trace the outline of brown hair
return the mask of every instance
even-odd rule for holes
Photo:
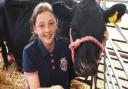
[[[40,3],[36,5],[38,6],[36,6],[30,19],[30,26],[32,30],[32,34],[33,34],[31,38],[30,37],[30,41],[34,39],[36,37],[36,33],[35,35],[33,27],[35,25],[36,21],[37,15],[43,12],[48,11],[52,13],[53,13],[52,6],[47,2],[40,2]]]

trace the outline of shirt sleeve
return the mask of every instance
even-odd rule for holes
[[[34,56],[29,54],[29,53],[30,52],[24,49],[23,52],[23,71],[27,73],[32,73],[37,72],[37,67],[35,62],[34,61],[32,56]]]

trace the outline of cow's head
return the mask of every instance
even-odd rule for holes
[[[78,76],[83,76],[94,75],[96,73],[97,69],[97,64],[100,54],[100,50],[104,50],[102,48],[102,42],[105,38],[104,33],[106,30],[106,25],[104,19],[102,10],[98,4],[97,4],[95,0],[84,0],[78,4],[77,7],[75,7],[74,13],[71,26],[72,32],[71,31],[73,39],[74,40],[76,40],[75,45],[71,44],[72,45],[73,45],[72,47],[78,44],[80,46],[76,47],[75,48],[74,65],[74,67],[75,71]],[[78,41],[81,40],[80,42]],[[94,42],[97,41],[96,43]],[[83,40],[85,41],[82,41]],[[99,44],[101,45],[98,45]]]
[[[71,39],[73,39],[73,42],[71,42],[70,47],[75,54],[73,58],[72,56],[74,63],[74,69],[77,75],[80,76],[85,76],[94,75],[96,74],[99,58],[100,60],[101,52],[103,51],[103,47],[106,41],[106,22],[111,22],[111,18],[116,17],[116,20],[113,21],[113,23],[117,22],[121,17],[124,13],[126,9],[125,5],[121,4],[114,5],[113,7],[106,11],[105,11],[97,4],[95,0],[83,0],[72,8],[73,9],[69,9],[66,5],[61,3],[59,4],[53,4],[53,9],[55,12],[55,13],[59,19],[69,20],[69,21],[71,20],[70,30],[71,34]],[[61,9],[59,8],[63,8],[63,10]],[[122,12],[121,10],[123,10],[123,14]],[[66,17],[69,16],[70,18]],[[58,7],[58,8],[55,7],[59,6]],[[65,10],[65,14],[64,12]]]

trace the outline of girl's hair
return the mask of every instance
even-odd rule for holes
[[[32,36],[30,39],[30,41],[34,39],[36,37],[36,33],[35,35],[33,27],[35,25],[36,21],[36,19],[38,15],[39,14],[43,12],[48,11],[54,14],[52,8],[52,6],[47,2],[39,2],[41,3],[37,4],[37,6],[36,6],[30,19],[30,25],[32,32],[33,35]]]

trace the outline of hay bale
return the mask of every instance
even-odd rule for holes
[[[90,86],[87,84],[74,79],[74,80],[71,81],[71,89],[90,89]]]
[[[17,72],[7,73],[9,72],[4,71],[0,71],[0,75],[1,73],[0,78],[0,88],[3,89],[24,89],[25,87],[25,85],[26,81],[24,77],[21,73]]]
[[[17,71],[16,65],[17,64],[13,63],[12,64],[9,68],[8,70],[3,70],[2,66],[3,64],[2,60],[1,62],[2,59],[0,59],[0,89],[25,89],[25,85],[27,85],[27,82],[24,77],[22,73]]]
[[[25,89],[25,85],[26,81],[22,73],[16,72],[9,73],[4,71],[0,71],[0,75],[1,73],[0,78],[0,87],[4,87],[1,89]]]

